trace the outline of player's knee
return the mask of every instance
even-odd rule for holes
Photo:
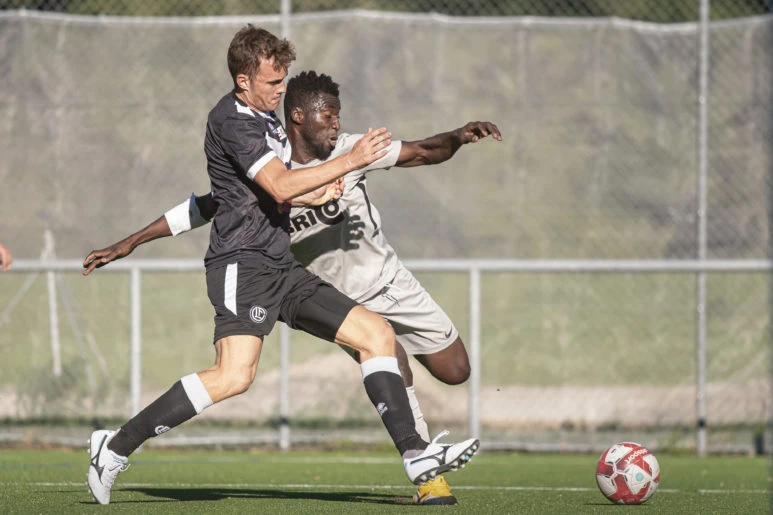
[[[471,373],[471,369],[469,361],[465,356],[454,359],[439,361],[431,361],[425,362],[429,371],[435,378],[448,385],[458,385],[466,382],[469,378]]]
[[[450,367],[446,374],[444,374],[445,378],[441,379],[444,383],[451,385],[458,385],[464,383],[469,379],[471,371],[469,362],[459,362]]]
[[[229,373],[227,377],[224,378],[223,384],[225,385],[226,395],[229,397],[241,394],[247,391],[253,382],[254,376],[250,371],[245,369],[246,370],[233,371]]]
[[[231,385],[231,395],[238,395],[243,393],[248,390],[252,383],[252,378],[245,376],[237,377]]]
[[[395,356],[395,334],[393,328],[384,319],[379,316],[373,316],[368,329],[368,336],[367,341],[363,343],[366,351],[373,356]]]

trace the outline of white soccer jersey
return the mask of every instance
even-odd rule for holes
[[[386,155],[365,168],[350,172],[344,176],[345,188],[340,199],[316,208],[292,207],[290,221],[291,249],[297,260],[314,273],[356,301],[361,302],[378,293],[397,273],[399,262],[395,252],[383,234],[380,215],[368,196],[365,176],[368,171],[391,168],[397,161],[401,147],[401,141],[393,141]],[[349,151],[363,135],[340,133],[335,148],[328,159],[332,159]],[[320,160],[313,160],[303,165],[293,162],[292,169],[304,168],[322,164]]]

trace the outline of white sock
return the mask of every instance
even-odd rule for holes
[[[425,420],[415,393],[415,388],[412,386],[405,388],[408,396],[409,402],[414,418],[416,431],[425,441],[430,442],[430,438],[427,424]]]

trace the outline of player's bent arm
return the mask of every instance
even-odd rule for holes
[[[262,167],[254,177],[255,182],[270,195],[278,203],[283,204],[333,181],[349,172],[366,166],[383,156],[391,142],[391,134],[383,128],[376,130],[369,130],[354,146],[350,152],[316,166],[294,171],[288,170],[282,161],[275,157]]]
[[[469,143],[474,143],[490,135],[498,141],[502,140],[500,132],[496,125],[490,122],[470,122],[464,126],[452,131],[441,133],[419,141],[403,141],[400,154],[395,165],[401,167],[410,167],[424,165],[439,164],[451,158],[462,145]]]

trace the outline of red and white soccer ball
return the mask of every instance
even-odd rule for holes
[[[640,444],[629,442],[621,442],[610,447],[603,453],[598,461],[596,469],[596,479],[601,492],[610,500],[619,504],[639,504],[648,500],[654,493],[658,487],[660,480],[660,468],[657,460],[651,452]]]

